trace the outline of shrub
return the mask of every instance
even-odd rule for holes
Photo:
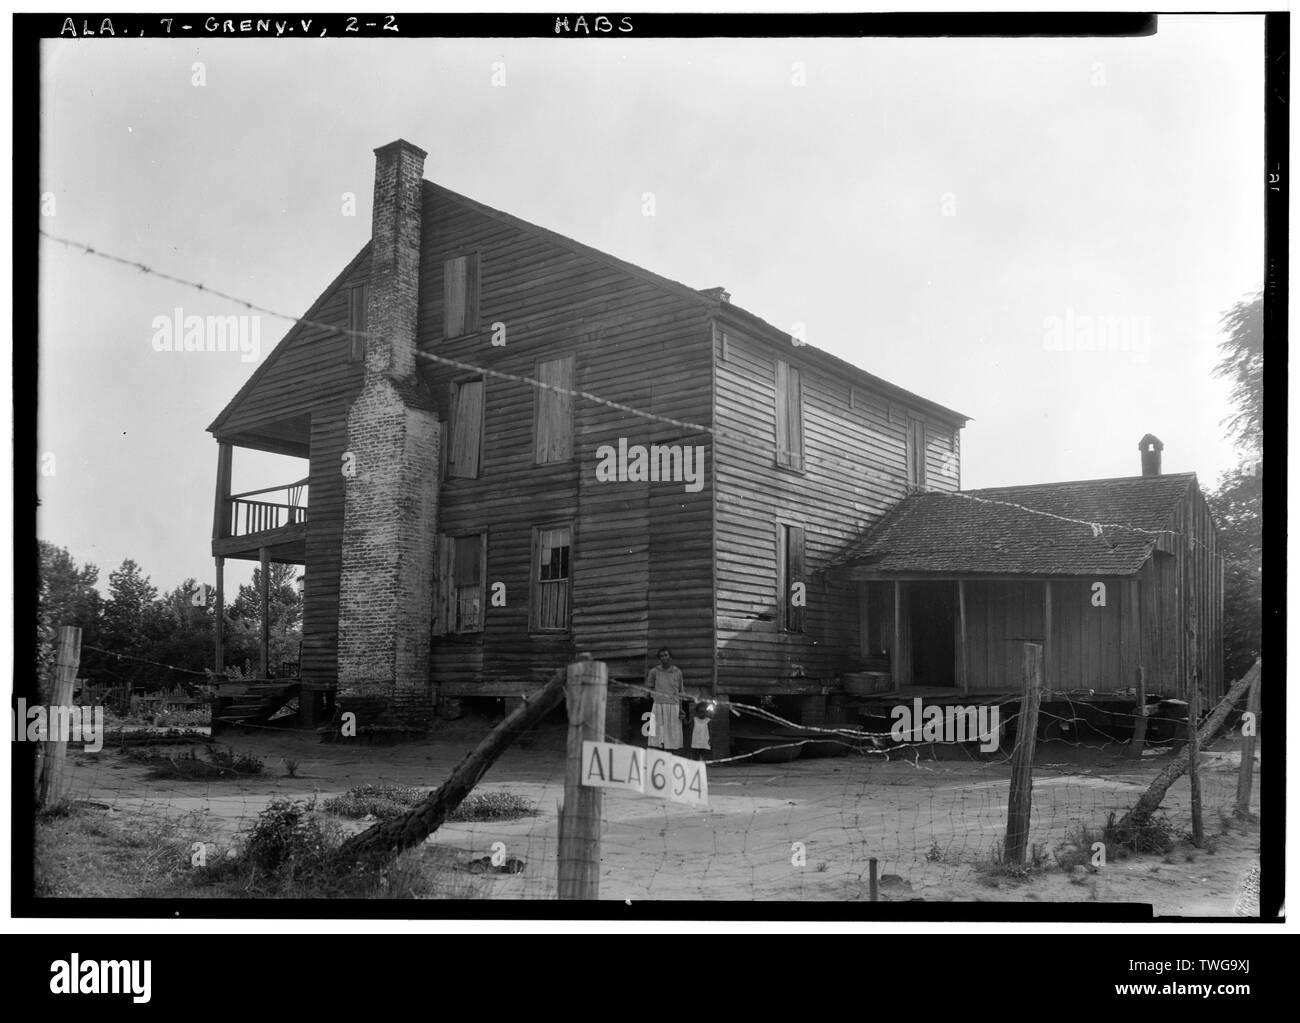
[[[327,812],[353,819],[361,819],[372,815],[379,820],[388,820],[402,815],[423,798],[424,794],[415,787],[400,785],[367,784],[349,789],[343,795],[326,800],[322,808]]]
[[[536,815],[537,811],[531,802],[510,792],[486,792],[484,793],[471,793],[456,807],[448,817],[448,821],[489,821],[512,820]]]

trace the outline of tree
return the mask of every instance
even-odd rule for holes
[[[1224,677],[1239,678],[1260,654],[1262,626],[1262,505],[1263,311],[1262,292],[1233,306],[1221,321],[1227,336],[1220,342],[1221,360],[1215,373],[1233,379],[1231,398],[1236,411],[1223,422],[1243,456],[1237,467],[1223,475],[1215,492],[1206,496],[1219,528],[1220,549],[1224,559]]]
[[[100,645],[100,628],[103,609],[103,601],[96,587],[99,571],[93,563],[78,566],[67,550],[46,541],[38,541],[37,662],[39,676],[46,684],[51,680],[56,651],[58,629],[66,624],[82,628],[82,647]],[[83,651],[80,675],[91,678],[102,666],[93,651]]]
[[[156,602],[157,590],[132,559],[127,558],[109,577],[110,596],[104,608],[103,618],[105,646],[115,654],[128,655],[112,662],[113,673],[123,681],[138,682],[157,676],[153,666],[131,658],[143,658],[147,656],[153,643],[161,634],[164,627],[161,611]]]
[[[1215,372],[1218,376],[1230,378],[1233,382],[1230,398],[1237,410],[1223,422],[1238,444],[1257,456],[1262,451],[1263,441],[1262,435],[1264,338],[1263,321],[1263,295],[1262,290],[1251,298],[1239,301],[1223,317],[1220,323],[1227,336],[1220,343],[1221,358]]]
[[[214,610],[211,606],[211,587],[202,587],[192,578],[188,578],[162,598],[158,606],[159,631],[151,646],[149,659],[194,672],[200,672],[212,665],[214,648]],[[182,673],[168,673],[169,680],[173,685],[188,677]],[[197,676],[187,676],[192,680],[197,680]]]
[[[268,576],[268,618],[269,622],[268,667],[273,672],[277,672],[282,661],[297,661],[301,642],[302,600],[297,588],[297,565],[270,562]],[[254,569],[252,583],[241,586],[230,608],[227,633],[227,661],[241,666],[246,660],[256,667],[260,659],[261,615],[260,602],[261,566]]]

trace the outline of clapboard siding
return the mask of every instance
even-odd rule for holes
[[[535,426],[537,387],[488,375],[485,381],[484,445],[479,479],[448,479],[441,488],[440,533],[487,532],[487,584],[504,583],[508,604],[487,608],[482,634],[435,638],[432,674],[435,683],[485,687],[540,680],[579,651],[626,665],[644,665],[650,646],[669,644],[689,681],[711,678],[713,641],[710,539],[712,511],[712,453],[709,438],[584,399],[574,399],[572,460],[536,465]],[[707,304],[467,206],[441,190],[427,187],[422,257],[419,345],[422,352],[522,377],[536,378],[538,361],[572,355],[575,388],[628,406],[707,427],[710,422],[710,357]],[[574,527],[571,567],[572,635],[529,634],[533,526],[570,521]],[[704,444],[708,450],[704,487],[695,494],[672,482],[601,482],[596,479],[597,449],[622,437],[629,445],[667,442]],[[442,336],[443,268],[446,258],[477,251],[481,286],[479,330],[454,339]],[[443,420],[449,418],[450,383],[475,374],[426,359],[421,367]],[[504,327],[504,345],[491,344]]]
[[[807,353],[724,318],[718,323],[715,351],[717,442],[716,570],[719,691],[780,689],[780,680],[799,676],[824,679],[859,666],[857,590],[841,575],[830,576],[822,570],[843,547],[905,495],[907,484],[906,444],[908,415],[927,421],[927,482],[936,488],[957,489],[959,476],[953,434],[960,424],[941,422],[862,381],[849,381],[824,369]],[[778,536],[781,523],[804,527],[807,598],[803,633],[788,633],[781,628],[778,601]],[[803,470],[796,471],[776,465],[777,398],[776,363],[780,358],[799,370],[802,394]]]
[[[341,461],[346,442],[346,410],[338,409],[314,414],[311,423],[310,487],[309,491],[310,511],[307,527],[301,663],[301,673],[304,680],[325,684],[337,683],[337,634],[344,509],[344,478],[341,471]]]
[[[303,317],[313,322],[294,324],[250,381],[214,425],[218,439],[258,432],[263,425],[321,410],[346,408],[362,382],[363,362],[350,360],[350,338],[329,328],[348,328],[348,292],[352,286],[367,283],[369,274],[369,245],[364,247]],[[263,325],[273,321],[263,317]]]

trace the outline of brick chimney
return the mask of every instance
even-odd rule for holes
[[[1164,444],[1152,434],[1148,433],[1139,441],[1139,449],[1141,453],[1142,476],[1161,476],[1161,454]]]
[[[431,715],[429,667],[440,439],[433,402],[416,369],[424,151],[401,139],[375,150],[376,159],[367,314],[368,330],[377,335],[367,340],[363,385],[347,414],[347,447],[354,472],[346,477],[338,631],[339,708],[348,709],[350,698],[357,704],[357,725],[388,723],[419,730]]]

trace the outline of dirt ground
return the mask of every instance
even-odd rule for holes
[[[885,760],[880,755],[803,759],[788,764],[736,763],[709,767],[709,806],[699,809],[624,791],[605,790],[600,897],[624,900],[866,900],[868,860],[878,858],[881,899],[940,901],[1079,901],[1152,903],[1157,915],[1229,916],[1255,912],[1249,893],[1258,871],[1258,827],[1230,822],[1241,753],[1227,739],[1204,753],[1202,776],[1206,849],[1183,842],[1168,853],[1124,856],[1109,848],[1104,866],[1092,868],[1091,833],[1132,806],[1170,754],[1150,751],[1138,762],[1115,751],[1042,743],[1035,765],[1030,847],[1038,852],[1041,866],[1023,878],[998,870],[993,857],[1005,829],[1009,769],[1002,763],[955,759]],[[389,746],[321,744],[313,734],[261,731],[222,735],[221,743],[264,759],[266,773],[219,781],[156,781],[146,777],[146,768],[107,747],[98,754],[70,753],[69,797],[104,809],[118,821],[179,822],[200,840],[228,849],[273,798],[322,801],[366,782],[435,787],[491,727],[487,721],[466,719],[447,725],[426,741]],[[512,792],[533,802],[538,815],[507,822],[446,824],[427,841],[460,864],[495,852],[526,861],[521,873],[484,875],[485,895],[492,898],[554,898],[557,813],[563,794],[563,729],[549,726],[525,738],[491,768],[479,789]],[[1169,792],[1163,808],[1176,831],[1190,830],[1190,791],[1186,775]],[[1056,858],[1069,854],[1072,842],[1088,846],[1083,865],[1064,870]],[[347,820],[349,830],[369,825]]]

